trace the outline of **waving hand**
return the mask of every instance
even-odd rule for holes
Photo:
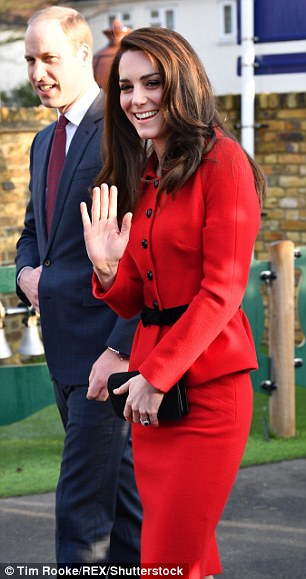
[[[107,184],[102,184],[100,188],[96,186],[93,190],[93,196],[91,214],[91,220],[87,209],[86,203],[81,202],[81,210],[84,232],[84,238],[87,252],[97,274],[104,289],[108,289],[112,284],[117,271],[119,261],[121,258],[128,242],[132,218],[132,213],[126,213],[123,219],[121,229],[121,231],[118,226],[117,215],[117,188],[114,186],[108,188]]]

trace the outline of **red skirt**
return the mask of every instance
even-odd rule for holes
[[[236,373],[199,386],[188,388],[189,414],[178,422],[164,422],[157,428],[133,424],[133,446],[136,480],[144,511],[141,547],[141,563],[143,567],[183,567],[190,579],[202,579],[206,575],[222,573],[222,569],[216,541],[215,532],[228,498],[241,462],[251,425],[253,392],[249,373]]]

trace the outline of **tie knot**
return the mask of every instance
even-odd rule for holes
[[[60,115],[60,117],[58,119],[57,125],[57,129],[64,129],[69,121],[68,120],[64,115]]]

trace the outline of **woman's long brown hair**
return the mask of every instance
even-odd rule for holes
[[[138,200],[140,184],[148,154],[145,145],[123,111],[120,105],[119,66],[122,54],[129,50],[142,50],[156,62],[160,74],[163,87],[162,110],[165,119],[171,130],[162,162],[162,169],[158,197],[162,192],[174,194],[196,170],[209,150],[213,147],[216,138],[214,129],[218,128],[225,135],[233,140],[238,140],[225,124],[218,110],[216,101],[211,85],[201,61],[191,46],[180,34],[165,28],[148,27],[135,30],[123,38],[111,67],[106,94],[104,144],[105,163],[96,180],[97,186],[103,182],[116,185],[119,192],[118,215],[120,220],[126,211],[134,209]],[[256,188],[260,203],[264,201],[266,190],[265,178],[257,164],[246,152],[252,169]]]

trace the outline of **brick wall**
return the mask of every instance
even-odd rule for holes
[[[28,188],[29,176],[29,154],[32,141],[37,132],[57,117],[55,111],[46,109],[42,107],[34,108],[12,109],[1,108],[0,149],[0,172],[1,176],[0,185],[0,265],[14,264],[15,252],[15,246],[22,229],[25,209],[29,196]]]

